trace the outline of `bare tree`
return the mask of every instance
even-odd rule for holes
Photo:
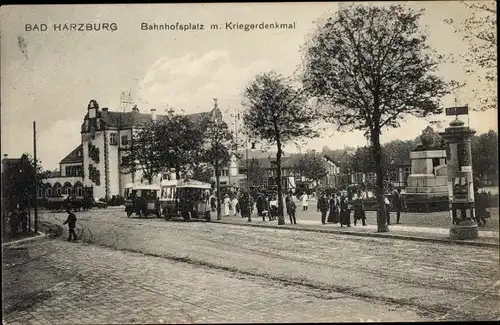
[[[325,117],[338,125],[339,130],[364,130],[370,140],[373,158],[375,162],[377,178],[376,194],[378,202],[377,224],[379,233],[389,231],[386,221],[384,204],[382,153],[380,141],[381,132],[385,128],[398,127],[406,114],[422,117],[443,112],[438,103],[441,97],[449,93],[449,85],[435,74],[439,62],[426,43],[427,38],[420,29],[418,21],[423,11],[418,12],[399,6],[380,7],[361,5],[352,5],[339,11],[317,30],[306,50],[303,80],[304,86],[311,96],[316,97],[321,105],[327,109]]]
[[[281,160],[283,153],[283,145],[288,142],[303,137],[315,137],[320,134],[311,127],[318,117],[314,110],[306,105],[306,99],[302,90],[298,90],[292,87],[291,83],[275,72],[270,72],[256,76],[254,80],[245,89],[242,105],[247,108],[243,117],[245,124],[249,131],[268,143],[277,145],[276,163],[278,198],[278,207],[279,211],[278,220],[278,224],[284,224],[281,175]]]

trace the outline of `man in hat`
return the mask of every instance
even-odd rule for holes
[[[64,225],[68,224],[69,234],[68,241],[71,241],[73,236],[73,240],[76,241],[77,239],[76,233],[75,231],[76,223],[77,219],[75,214],[71,211],[70,207],[68,206],[66,210],[66,211],[68,214],[68,216],[66,220],[63,224]]]
[[[322,224],[326,224],[326,218],[329,206],[329,203],[326,197],[326,193],[323,192],[318,200],[317,206],[317,210],[320,211],[321,211],[321,218]]]

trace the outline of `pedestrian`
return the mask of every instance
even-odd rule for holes
[[[258,216],[262,216],[265,209],[264,195],[260,192],[258,192],[256,198],[256,207]]]
[[[230,205],[231,201],[228,195],[229,194],[225,194],[223,203],[224,211],[224,215],[225,217],[229,217],[230,213]]]
[[[302,196],[302,203],[303,211],[306,211],[308,208],[308,202],[309,198],[307,193],[305,191]]]
[[[248,192],[243,192],[239,199],[239,208],[242,218],[247,218],[247,222],[251,222],[251,207],[253,204],[252,200]]]
[[[362,220],[362,225],[366,227],[366,214],[365,212],[363,199],[361,191],[358,191],[356,199],[354,205],[355,209],[354,216],[354,225],[355,227],[358,220]]]
[[[347,198],[345,194],[342,194],[341,198],[340,199],[340,224],[342,228],[345,224],[345,226],[350,227],[350,210]]]
[[[217,200],[215,195],[213,194],[212,194],[210,199],[210,203],[212,212],[215,212],[217,207]]]
[[[234,216],[237,216],[239,212],[240,206],[239,208],[239,204],[238,195],[237,194],[233,195],[233,196],[231,204],[233,208]]]
[[[386,195],[384,198],[384,200],[386,211],[387,224],[390,225],[391,225],[390,213],[391,211],[391,203]]]
[[[286,207],[287,213],[289,216],[291,225],[292,224],[297,224],[296,221],[296,205],[293,200],[291,193],[286,197],[285,202],[286,200]]]
[[[19,213],[17,205],[12,211],[9,216],[9,222],[11,230],[10,233],[10,237],[14,237],[17,234],[19,226]]]
[[[329,208],[327,222],[330,223],[334,223],[335,217],[335,200],[334,196],[335,197],[334,193],[331,193],[330,197],[328,201],[329,205]]]
[[[475,218],[478,225],[479,226],[484,226],[486,223],[486,216],[488,212],[487,213],[486,206],[485,197],[476,190],[474,194],[475,206]]]
[[[73,240],[76,241],[77,239],[76,233],[75,231],[76,223],[77,219],[75,214],[73,213],[69,207],[67,207],[66,211],[68,214],[68,216],[66,220],[63,224],[64,225],[68,224],[69,234],[68,241],[71,241],[73,236]]]
[[[397,222],[395,223],[399,224],[400,222],[400,216],[403,206],[404,206],[401,194],[401,189],[398,189],[398,190],[394,192],[393,201],[394,209],[396,210],[397,216]]]
[[[329,207],[329,203],[326,197],[326,193],[323,192],[320,196],[318,200],[317,207],[318,213],[320,210],[321,214],[321,218],[322,224],[326,224],[326,218]]]
[[[28,213],[25,207],[23,206],[21,209],[19,216],[21,225],[21,228],[23,233],[27,233],[28,231]]]

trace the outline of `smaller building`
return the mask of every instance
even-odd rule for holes
[[[58,171],[52,171],[47,179],[44,180],[43,188],[38,188],[38,198],[42,198],[66,195],[78,197],[82,197],[84,189],[83,182],[83,146],[79,145],[60,161]]]

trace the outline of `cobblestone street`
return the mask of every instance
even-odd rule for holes
[[[135,253],[124,252],[83,244],[68,243],[58,240],[27,244],[30,254],[30,261],[24,267],[50,268],[63,279],[39,292],[37,296],[43,299],[23,311],[11,305],[3,317],[11,325],[30,324],[162,323],[225,322],[286,322],[309,321],[356,321],[379,320],[398,321],[427,319],[413,308],[393,306],[386,303],[353,297],[344,293],[328,292],[298,285],[288,285],[284,282],[198,266]],[[7,266],[7,281],[13,274],[12,266]],[[24,282],[30,278],[21,277]]]
[[[445,320],[494,320],[500,318],[499,297],[499,257],[497,248],[453,245],[286,230],[280,230],[213,223],[165,221],[161,219],[145,219],[127,218],[120,208],[78,213],[77,231],[82,240],[76,244],[55,240],[32,244],[43,257],[38,261],[74,277],[46,290],[51,296],[38,305],[20,310],[14,308],[6,313],[7,323],[26,323],[23,317],[32,317],[38,308],[49,323],[67,323],[70,318],[79,323],[122,322],[176,322],[345,321],[378,320],[382,321]],[[41,219],[46,230],[65,237],[68,231],[61,226],[66,214],[43,213]],[[56,296],[73,306],[76,313],[83,313],[87,318],[54,312]]]

